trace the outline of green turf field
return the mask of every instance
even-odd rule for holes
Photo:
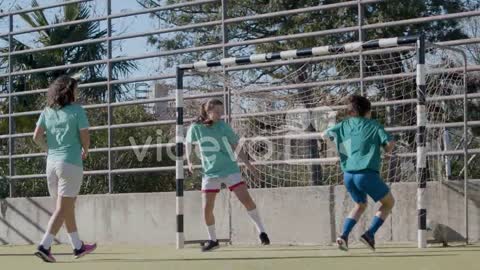
[[[252,270],[256,269],[295,270],[305,269],[366,270],[378,269],[393,270],[455,270],[480,269],[480,246],[456,247],[443,248],[435,247],[422,250],[417,249],[413,246],[405,245],[401,246],[382,246],[374,253],[360,246],[352,248],[350,252],[346,253],[339,251],[332,247],[304,246],[272,246],[268,247],[238,246],[222,246],[222,248],[210,253],[201,253],[197,246],[187,248],[183,250],[177,250],[173,247],[100,246],[95,253],[78,260],[73,260],[68,246],[55,246],[57,264],[44,263],[32,255],[34,246],[0,246],[0,269],[18,270],[29,269],[39,270],[44,269],[81,269],[85,270],[102,269],[108,270],[119,269],[137,270],[150,269],[187,269],[192,270],[235,269]]]

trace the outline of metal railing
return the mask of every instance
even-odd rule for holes
[[[19,96],[44,94],[48,89],[31,89],[17,92],[13,91],[12,79],[16,76],[33,74],[70,68],[103,65],[107,65],[107,80],[103,82],[88,83],[78,86],[83,88],[107,86],[107,102],[85,106],[86,109],[106,108],[108,113],[107,125],[91,127],[92,130],[107,130],[108,136],[107,147],[92,149],[92,152],[108,152],[108,169],[86,172],[87,175],[108,175],[109,192],[114,192],[112,174],[132,173],[150,171],[174,171],[174,167],[112,169],[112,151],[129,151],[136,148],[131,146],[112,147],[113,129],[175,124],[175,120],[167,120],[119,124],[113,124],[112,111],[114,107],[174,101],[174,97],[121,101],[115,101],[110,98],[111,88],[115,85],[176,78],[174,72],[149,76],[112,80],[112,65],[120,62],[162,57],[214,50],[221,50],[222,54],[218,58],[227,57],[229,48],[291,40],[296,40],[345,33],[357,33],[359,41],[363,41],[365,31],[398,26],[405,26],[445,20],[459,19],[480,16],[480,10],[379,23],[367,24],[363,9],[373,4],[382,2],[386,0],[356,0],[332,4],[300,8],[232,18],[228,18],[229,0],[200,0],[122,13],[112,14],[112,0],[104,0],[107,7],[107,15],[82,20],[60,23],[39,27],[14,30],[14,17],[35,11],[56,8],[67,4],[89,2],[93,0],[77,0],[4,13],[0,14],[0,18],[8,18],[8,32],[0,33],[0,37],[8,39],[8,52],[0,53],[0,58],[8,58],[7,73],[0,74],[0,78],[8,79],[7,92],[0,94],[0,98],[8,101],[8,114],[0,115],[0,119],[8,119],[8,134],[1,134],[0,139],[8,140],[8,155],[0,156],[0,160],[8,160],[8,176],[10,180],[28,179],[38,177],[44,177],[44,175],[16,175],[14,159],[40,157],[45,153],[15,154],[14,139],[31,136],[33,133],[17,133],[14,128],[14,117],[39,115],[40,111],[14,112],[12,99]],[[230,40],[227,34],[228,28],[238,23],[269,18],[275,18],[334,9],[349,8],[358,10],[357,22],[353,25],[332,29],[278,36],[265,37],[248,40]],[[202,46],[119,57],[113,58],[112,42],[122,40],[203,28],[207,27],[221,27],[221,42]],[[140,31],[129,34],[113,35],[111,20],[188,7],[201,6],[207,4],[217,4],[221,13],[221,19],[217,20],[166,28],[161,28],[150,31]],[[101,38],[67,43],[18,51],[13,50],[13,38],[17,35],[22,35],[86,22],[106,22],[107,35]],[[94,43],[107,43],[107,54],[105,59],[36,69],[15,71],[12,64],[13,57]],[[273,91],[282,89],[317,86],[332,84],[359,83],[363,84],[366,80],[382,79],[391,76],[414,76],[414,74],[391,75],[375,78],[363,78],[363,66],[360,66],[360,77],[345,80],[325,81],[308,84],[285,85],[277,87],[266,87],[263,91]],[[267,63],[253,64],[225,68],[225,72],[244,69],[261,68],[277,65],[296,64],[307,60],[303,59],[296,59]],[[398,48],[355,52],[332,56],[315,57],[307,61],[320,61],[325,59],[356,56],[361,57],[368,54],[398,50],[411,50],[411,48],[400,47]],[[219,96],[230,97],[230,89],[224,88],[223,90],[204,94],[187,95],[184,99],[194,99]],[[480,37],[443,42],[442,45],[457,46],[472,44],[480,44]],[[173,143],[146,146],[150,148],[163,147],[174,147]],[[480,71],[480,65],[469,65],[468,72]],[[469,126],[478,126],[480,121],[469,121]],[[443,98],[460,100],[464,97],[448,96]],[[467,98],[478,99],[479,94],[470,94]],[[9,194],[13,196],[13,182]],[[439,70],[438,72],[455,71],[451,70]]]

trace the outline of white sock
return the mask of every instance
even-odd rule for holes
[[[255,209],[248,211],[247,212],[251,218],[254,223],[256,227],[258,232],[261,233],[265,232],[264,226],[262,222],[261,221],[259,214],[256,208]]]
[[[51,246],[54,240],[55,236],[51,234],[47,233],[45,233],[40,243],[40,245],[44,247],[44,248],[48,250]]]
[[[209,226],[207,226],[209,238],[209,240],[213,241],[217,241],[216,235],[215,224]]]
[[[70,239],[71,244],[73,249],[77,249],[77,250],[81,248],[83,243],[82,242],[79,237],[78,232],[73,232],[68,234]]]

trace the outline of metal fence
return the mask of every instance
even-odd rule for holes
[[[355,34],[359,41],[364,41],[366,31],[401,26],[401,27],[445,20],[457,20],[480,16],[480,10],[469,11],[426,17],[368,24],[364,12],[369,6],[385,1],[382,0],[357,0],[258,14],[232,18],[228,17],[231,2],[226,0],[202,0],[186,2],[135,11],[112,14],[112,0],[104,0],[107,15],[80,20],[65,22],[39,27],[14,30],[14,17],[38,10],[46,10],[67,5],[64,2],[0,14],[1,18],[8,19],[8,29],[0,32],[0,37],[8,41],[8,52],[0,53],[0,58],[9,59],[5,74],[0,72],[0,79],[7,79],[7,93],[0,93],[0,99],[8,102],[8,113],[0,116],[0,120],[8,119],[8,134],[0,134],[0,140],[8,140],[8,155],[0,155],[0,160],[8,160],[8,178],[10,182],[10,195],[13,195],[14,181],[24,181],[35,178],[44,178],[45,174],[19,175],[15,174],[15,160],[45,156],[43,153],[16,154],[14,147],[15,139],[33,136],[31,132],[17,133],[15,129],[14,118],[27,116],[36,117],[42,111],[15,112],[12,100],[19,96],[44,94],[48,89],[28,89],[24,91],[13,91],[12,81],[15,76],[19,76],[65,69],[75,67],[87,67],[97,65],[107,65],[106,81],[82,84],[79,88],[106,87],[107,95],[105,103],[85,105],[86,110],[104,108],[108,113],[106,125],[90,127],[94,131],[107,130],[108,138],[107,147],[91,149],[93,153],[107,153],[108,157],[107,169],[86,171],[85,175],[105,175],[108,179],[108,190],[111,194],[114,190],[112,178],[116,174],[174,171],[176,166],[143,168],[124,168],[114,169],[112,153],[120,151],[130,151],[136,148],[130,145],[114,146],[112,132],[117,129],[165,125],[175,125],[175,120],[160,120],[145,122],[114,124],[112,110],[116,107],[143,104],[151,104],[159,102],[174,102],[175,96],[157,98],[117,101],[110,98],[112,87],[123,84],[161,80],[171,80],[175,78],[174,71],[153,76],[142,76],[112,80],[112,66],[116,63],[163,57],[212,50],[220,50],[217,60],[229,56],[229,49],[253,45],[334,35],[345,33]],[[325,30],[264,37],[246,40],[229,40],[228,30],[231,25],[236,23],[329,10],[337,10],[342,8],[357,9],[357,25]],[[166,51],[144,52],[134,56],[113,57],[113,42],[161,34],[165,34],[213,26],[221,28],[221,42],[212,44]],[[160,27],[152,31],[137,31],[127,34],[113,35],[113,27],[112,20],[187,7],[207,5],[213,3],[218,4],[222,19],[166,28]],[[100,60],[25,70],[13,70],[12,57],[94,43],[107,43],[106,57]],[[97,22],[106,23],[107,36],[94,39],[15,51],[12,40],[16,36],[87,22]],[[225,72],[273,65],[292,64],[303,60],[293,59],[269,63],[252,64],[226,68]],[[438,44],[449,46],[462,46],[480,43],[480,38],[473,37],[465,39],[446,41]],[[184,99],[193,99],[218,96],[219,97],[228,96],[228,89],[224,88],[223,91],[186,95]],[[148,149],[175,147],[175,143],[147,145]],[[469,64],[468,72],[480,71],[480,65]],[[468,94],[469,99],[480,99],[480,93]],[[363,85],[364,81],[361,73],[360,78],[347,80],[351,82],[356,81]],[[480,120],[467,122],[469,126],[480,126]],[[69,1],[67,4],[89,2],[93,0]],[[460,96],[443,97],[447,99],[464,99]],[[480,149],[471,149],[470,154],[480,153]],[[363,52],[353,52],[349,55],[357,55],[361,58]],[[464,154],[461,150],[453,151],[449,154]],[[283,87],[299,87],[297,85]],[[464,123],[458,123],[459,128]],[[325,84],[330,82],[318,82]]]

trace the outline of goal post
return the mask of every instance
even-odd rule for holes
[[[422,35],[409,36],[299,49],[226,58],[179,65],[176,70],[176,194],[177,248],[182,248],[186,242],[184,238],[184,205],[183,201],[184,177],[184,120],[186,111],[183,94],[191,88],[183,86],[185,77],[194,75],[207,76],[214,74],[231,93],[231,104],[226,104],[232,114],[232,125],[244,138],[247,153],[258,158],[253,163],[258,165],[263,187],[303,186],[313,183],[313,178],[321,178],[319,182],[327,184],[338,183],[341,175],[336,157],[332,155],[332,147],[320,139],[319,129],[325,128],[325,123],[336,117],[344,107],[344,98],[356,89],[348,84],[363,82],[371,84],[365,95],[375,93],[376,98],[371,103],[379,117],[389,117],[394,124],[386,127],[389,132],[399,133],[401,143],[395,159],[383,167],[396,179],[416,179],[417,187],[418,248],[427,247],[427,211],[426,186],[431,173],[429,158],[442,156],[444,161],[448,151],[432,151],[431,146],[439,143],[437,135],[442,141],[444,137],[440,130],[445,131],[446,112],[431,104],[431,100],[452,99],[446,95],[466,95],[464,77],[460,83],[459,75],[466,76],[464,68],[455,72],[456,76],[443,76],[441,71],[429,70],[426,63],[428,50],[431,46]],[[280,76],[272,76],[267,80],[252,87],[247,83],[239,86],[242,78],[231,78],[221,70],[236,71],[256,67],[268,67],[270,62],[276,62],[280,65],[294,64],[295,68]],[[365,78],[354,78],[352,69],[360,63],[353,58],[362,50]],[[307,64],[323,60],[338,62],[311,69]],[[388,49],[408,47],[409,54],[388,54]],[[466,117],[464,122],[448,123],[453,127],[467,129]],[[437,63],[440,68],[451,68],[452,59]],[[427,79],[429,72],[440,75],[433,80]],[[305,79],[313,73],[318,80]],[[442,84],[448,84],[449,92],[444,91]],[[335,60],[337,56],[345,56],[341,62]],[[319,144],[317,151],[312,151],[312,146]],[[328,91],[323,91],[322,87],[329,87]],[[266,151],[271,155],[265,159]],[[200,88],[209,87],[203,83]],[[334,87],[340,84],[346,85],[341,87]],[[375,50],[383,51],[375,54]]]

